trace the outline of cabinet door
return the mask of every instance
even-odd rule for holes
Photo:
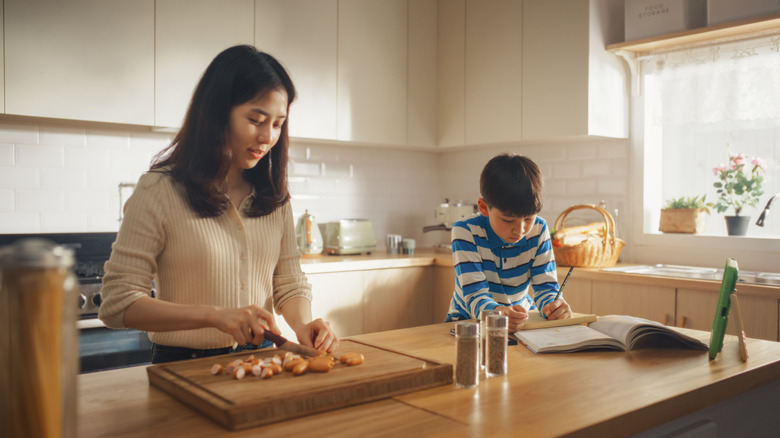
[[[338,140],[399,145],[407,145],[407,0],[339,0],[338,7]]]
[[[5,57],[4,54],[4,48],[5,46],[3,38],[4,32],[3,24],[3,20],[0,20],[0,84],[4,84],[4,71],[5,73],[4,62]],[[5,113],[5,93],[4,86],[0,86],[0,113]],[[3,16],[3,5],[4,4],[0,3],[0,16]]]
[[[666,287],[650,286],[627,283],[592,281],[592,312],[598,315],[618,314],[639,317],[652,320],[669,325],[674,325],[675,307],[675,289]]]
[[[750,338],[763,339],[773,341],[778,341],[778,300],[747,295],[738,295],[739,302],[746,335]],[[709,291],[677,289],[677,326],[706,331],[711,331],[718,299],[718,293],[714,291]],[[736,320],[733,314],[736,308],[732,307],[726,330],[726,334],[737,335],[738,333]]]
[[[577,0],[559,0],[553,3],[546,0],[523,0],[523,6],[522,71],[523,93],[522,97],[523,137],[530,140],[575,135],[587,134],[588,107],[589,1]]]
[[[209,0],[156,0],[155,41],[155,125],[163,127],[180,127],[194,90],[207,66],[219,52],[233,45],[253,43],[253,15],[254,7],[253,0],[227,0],[216,2]]]
[[[290,136],[333,140],[337,139],[337,68],[338,0],[257,0],[255,40],[258,48],[277,57],[288,70],[294,82],[298,95],[290,110]]]
[[[579,279],[570,277],[562,293],[563,297],[569,304],[572,311],[578,313],[592,313],[592,281]],[[567,269],[558,269],[558,278],[560,284],[565,277]]]
[[[432,282],[432,271],[426,267],[413,267],[411,268],[399,268],[365,271],[364,284],[364,326],[366,333],[423,325],[432,323],[431,317],[433,304]]]
[[[437,59],[437,0],[411,0],[408,4],[409,9],[408,20],[408,58],[409,62],[408,81],[408,102],[407,117],[408,133],[407,144],[411,146],[418,146],[431,148],[436,146],[437,138],[436,120],[437,110],[436,89],[437,71],[436,67]]]
[[[465,143],[469,145],[515,141],[521,140],[522,114],[522,61],[523,3],[515,0],[467,0],[466,6],[465,73]]]
[[[434,266],[434,287],[433,285],[434,293],[433,304],[432,323],[444,322],[448,312],[455,288],[455,271],[454,267],[446,266]]]
[[[153,125],[154,118],[154,0],[119,1],[91,0],[6,0],[4,4],[5,14],[5,92],[6,113],[42,117],[146,125]]]
[[[439,147],[461,146],[465,144],[465,57],[465,46],[466,0],[450,0],[438,2],[438,62],[437,66],[438,138]]]
[[[315,274],[307,274],[308,279],[312,286],[312,313],[314,318],[322,318],[330,323],[331,327],[339,337],[351,336],[365,333],[363,322],[363,271],[358,271],[346,272]]]

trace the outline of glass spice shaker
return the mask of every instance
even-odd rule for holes
[[[479,317],[480,323],[479,331],[480,335],[480,369],[484,370],[486,366],[486,351],[487,329],[487,318],[491,315],[501,315],[500,311],[496,309],[483,309],[480,313]]]
[[[492,315],[487,318],[487,360],[486,373],[488,377],[501,376],[507,374],[507,356],[508,334],[508,317],[501,315]]]
[[[456,386],[463,388],[469,388],[474,387],[478,384],[479,378],[479,326],[477,322],[471,321],[464,321],[456,323],[456,353],[455,382]]]
[[[76,412],[77,378],[79,365],[78,332],[76,325],[78,306],[79,284],[73,272],[74,258],[72,250],[44,239],[23,239],[0,249],[0,357],[7,358],[0,374],[0,436],[48,438],[68,438],[77,436]]]

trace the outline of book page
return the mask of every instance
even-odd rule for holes
[[[588,349],[605,348],[619,350],[625,349],[619,340],[592,329],[585,325],[572,325],[559,327],[514,332],[514,336],[535,353],[556,352],[570,352]]]
[[[642,346],[652,346],[654,341],[660,346],[679,344],[688,348],[699,349],[707,349],[707,345],[701,341],[684,334],[660,323],[642,318],[623,315],[607,315],[599,317],[598,321],[590,324],[590,327],[620,340],[630,350],[642,343]],[[659,339],[661,337],[666,339]]]

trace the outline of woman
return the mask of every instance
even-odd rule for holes
[[[145,330],[154,344],[152,362],[157,363],[272,346],[262,337],[265,330],[279,333],[271,310],[283,315],[301,343],[325,351],[333,351],[339,342],[326,321],[311,318],[311,288],[300,267],[287,185],[288,137],[288,111],[296,92],[288,74],[276,59],[247,45],[231,47],[218,55],[207,68],[195,91],[182,127],[172,143],[156,157],[149,172],[141,176],[125,207],[125,217],[105,269],[99,318],[109,327]],[[151,297],[152,279],[157,289],[156,299]]]

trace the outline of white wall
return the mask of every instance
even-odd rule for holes
[[[291,147],[289,172],[294,214],[299,218],[307,208],[319,223],[345,218],[367,218],[372,220],[379,249],[384,246],[384,235],[394,233],[417,239],[419,247],[449,242],[449,233],[441,231],[422,233],[423,226],[433,225],[433,209],[445,198],[475,202],[479,196],[478,179],[482,167],[495,154],[506,151],[527,155],[538,162],[546,179],[546,202],[542,214],[552,225],[560,212],[574,203],[596,203],[605,199],[610,211],[618,207],[620,227],[631,222],[627,218],[628,166],[628,142],[611,140],[569,142],[480,148],[446,149],[437,152],[389,149],[356,145],[324,144],[294,140]],[[119,183],[134,182],[148,167],[153,156],[170,142],[172,133],[150,133],[147,128],[91,126],[70,122],[17,122],[1,121],[0,126],[0,233],[31,233],[116,231],[119,226]],[[577,214],[567,220],[573,223],[584,217]]]
[[[171,141],[172,133],[151,133],[145,128],[122,127],[114,128],[84,126],[74,123],[1,121],[0,126],[0,233],[100,232],[118,230],[120,202],[119,183],[126,182],[134,183],[148,167],[154,155]],[[438,159],[436,153],[382,149],[371,147],[313,144],[293,141],[290,154],[290,185],[294,214],[299,218],[307,208],[319,223],[343,218],[368,218],[372,220],[379,247],[383,247],[385,234],[394,233],[418,239],[418,246],[432,246],[441,236],[422,234],[422,226],[432,224],[434,207],[439,201]],[[130,191],[124,191],[124,201]]]

